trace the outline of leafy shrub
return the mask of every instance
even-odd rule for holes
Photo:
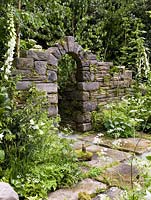
[[[138,89],[140,90],[133,96],[128,98],[124,98],[121,102],[116,103],[112,103],[100,108],[99,111],[94,111],[92,114],[93,122],[93,126],[95,130],[99,131],[104,128],[107,132],[107,136],[108,135],[115,138],[122,137],[127,137],[134,136],[136,130],[141,131],[145,131],[149,133],[151,133],[151,96],[150,87],[146,87],[145,90],[145,96],[143,91],[143,95],[142,93],[143,90]]]
[[[38,200],[41,198],[47,198],[47,192],[63,186],[71,185],[79,179],[80,175],[76,161],[77,160],[71,147],[69,143],[66,139],[61,139],[57,136],[58,130],[57,126],[58,122],[58,118],[48,118],[47,112],[45,108],[47,103],[46,99],[43,93],[39,92],[34,88],[30,88],[27,99],[25,97],[24,101],[27,102],[23,105],[16,105],[16,100],[23,99],[22,94],[16,95],[14,101],[12,101],[10,110],[6,111],[6,106],[3,113],[3,119],[1,117],[1,126],[0,132],[3,136],[1,140],[1,148],[5,153],[5,159],[1,165],[3,170],[1,176],[2,180],[10,182],[16,189],[19,195],[28,199],[32,197]]]
[[[98,132],[100,130],[99,128],[107,130],[107,135],[108,135],[115,138],[122,137],[126,137],[133,136],[135,132],[134,129],[134,123],[123,111],[119,109],[120,104],[119,102],[118,106],[116,104],[112,104],[108,105],[106,109],[102,109],[104,110],[100,113],[98,114],[95,110],[93,113],[94,128],[96,127]],[[122,106],[124,106],[123,104]]]

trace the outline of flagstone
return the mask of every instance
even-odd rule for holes
[[[108,199],[113,200],[120,200],[123,195],[124,195],[124,191],[116,187],[112,187],[104,193],[102,194],[97,195],[94,199],[93,197],[93,200],[100,200],[104,199],[108,197]]]
[[[124,163],[120,163],[120,164],[107,169],[106,170],[105,172],[97,177],[96,176],[96,180],[107,182],[110,186],[116,186],[122,188],[131,187],[131,174],[132,176],[132,180],[134,181],[138,181],[139,173],[139,171],[136,166],[131,167],[129,164]]]
[[[60,189],[54,192],[51,192],[49,195],[49,196],[48,200],[78,200],[78,196],[79,192],[85,192],[91,195],[91,194],[95,194],[96,193],[100,190],[104,190],[108,188],[107,187],[105,184],[92,179],[87,178],[87,179],[84,180],[78,183],[76,186],[69,189]]]

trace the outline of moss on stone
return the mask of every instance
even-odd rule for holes
[[[84,192],[80,192],[78,195],[78,200],[92,200],[90,195],[88,193]]]
[[[89,151],[84,152],[81,150],[75,150],[75,152],[79,160],[84,161],[88,161],[92,159],[93,153],[91,152],[87,152]]]

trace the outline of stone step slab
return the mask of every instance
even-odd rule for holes
[[[111,148],[115,148],[123,151],[129,152],[133,152],[140,155],[151,150],[151,141],[146,139],[134,138],[123,138],[111,140],[112,139],[106,139],[102,138],[104,139],[100,139],[100,145],[106,146]]]
[[[107,189],[107,188],[106,184],[99,182],[88,178],[80,182],[75,186],[69,189],[60,189],[56,191],[49,194],[49,196],[48,200],[78,200],[78,196],[79,192],[85,192],[91,195],[94,194],[96,194],[99,190],[103,190]]]
[[[86,146],[87,151],[89,151],[97,155],[96,157],[95,155],[93,159],[92,157],[92,160],[88,162],[89,165],[93,167],[105,167],[110,165],[114,165],[114,163],[122,162],[123,161],[129,159],[132,155],[129,153],[124,152],[117,150],[112,149],[104,147],[102,147],[95,145],[91,145],[87,147]]]
[[[96,180],[104,182],[107,182],[110,186],[114,186],[122,188],[131,188],[131,174],[132,176],[133,183],[135,180],[135,182],[138,181],[139,175],[139,171],[136,166],[132,166],[126,163],[120,163],[120,164],[107,169],[106,170],[106,171],[97,177],[96,176]],[[132,175],[131,172],[131,168],[132,170]]]
[[[93,200],[101,200],[109,198],[107,199],[109,200],[118,200],[122,199],[122,198],[124,195],[124,191],[116,187],[112,187],[104,193],[102,194],[97,195],[94,199],[93,197]]]
[[[98,135],[94,134],[95,135],[91,134],[92,135],[83,136],[79,136],[79,138],[80,140],[92,143],[99,144],[97,145],[108,147],[113,149],[117,149],[121,151],[132,152],[136,153],[136,154],[140,155],[146,152],[151,151],[151,141],[149,139],[139,138],[122,138],[116,139],[101,137],[98,136],[99,134]]]

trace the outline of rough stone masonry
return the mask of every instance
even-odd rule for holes
[[[132,82],[132,71],[126,70],[124,66],[118,66],[118,72],[114,73],[110,73],[113,66],[113,62],[104,62],[98,61],[95,55],[88,51],[86,51],[75,41],[74,37],[70,36],[66,36],[63,40],[51,47],[44,51],[44,50],[39,51],[37,50],[29,50],[22,53],[22,58],[16,58],[16,68],[12,75],[21,74],[23,78],[17,84],[17,90],[27,90],[34,83],[38,89],[46,92],[48,98],[49,106],[49,116],[56,116],[58,113],[58,95],[57,72],[57,67],[59,61],[63,55],[68,54],[72,56],[75,60],[77,64],[77,68],[76,85],[74,90],[65,91],[69,102],[74,100],[77,104],[77,111],[73,110],[73,120],[76,124],[76,129],[83,132],[88,131],[92,129],[91,118],[91,112],[95,110],[99,104],[105,104],[108,102],[119,99],[130,91],[130,86]]]

